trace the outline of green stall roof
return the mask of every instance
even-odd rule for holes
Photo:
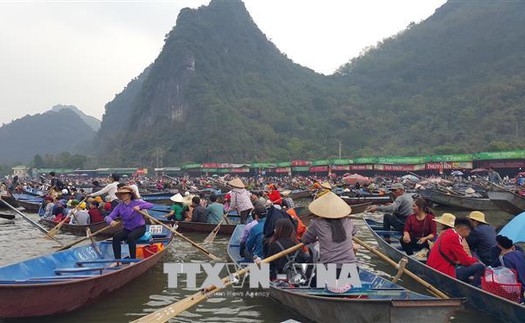
[[[482,152],[477,154],[476,156],[478,160],[485,160],[506,159],[524,159],[525,157],[525,150],[513,150],[515,151],[511,151],[489,152]]]
[[[353,158],[352,161],[355,164],[374,164],[378,163],[378,158],[376,157],[356,157],[358,158]]]
[[[334,159],[332,162],[333,165],[348,165],[352,163],[354,163],[349,159],[346,158],[342,159]]]
[[[192,169],[201,168],[201,164],[199,163],[187,163],[189,164],[185,164],[180,168],[185,169]]]
[[[329,159],[326,159],[322,160],[317,160],[312,162],[312,166],[323,166],[330,165],[330,161]]]
[[[391,157],[378,157],[377,159],[377,163],[380,164],[423,164],[427,162],[429,157],[425,156],[420,157],[418,156],[393,156]]]
[[[450,154],[446,155],[434,155],[430,156],[430,161],[433,162],[469,162],[475,159],[473,154]]]

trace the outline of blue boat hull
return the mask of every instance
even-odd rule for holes
[[[111,243],[106,241],[98,242],[94,245],[83,246],[28,260],[0,268],[0,318],[8,318],[42,316],[69,312],[98,300],[103,296],[123,286],[145,272],[157,263],[171,245],[171,234],[164,232],[165,238],[156,241],[161,242],[165,248],[149,257],[136,262],[125,260],[130,263],[112,267],[115,263]],[[122,249],[123,257],[129,252],[125,243]]]
[[[465,297],[468,305],[478,310],[493,316],[499,320],[506,322],[524,322],[525,318],[525,306],[484,291],[480,289],[437,271],[423,263],[411,257],[407,257],[408,259],[407,268],[423,279],[435,286],[452,297]],[[370,220],[366,220],[367,224],[378,243],[380,247],[388,256],[397,261],[406,256],[405,254],[383,240],[381,236],[373,230],[382,230],[382,224]]]

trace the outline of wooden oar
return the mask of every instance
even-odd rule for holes
[[[60,251],[68,249],[73,246],[86,240],[96,236],[97,235],[101,233],[106,231],[111,228],[109,225],[93,233],[66,245],[56,250],[56,251]]]
[[[214,240],[216,236],[220,229],[221,225],[223,221],[222,217],[221,219],[217,225],[204,240],[203,243],[213,243]],[[224,218],[224,215],[223,216]]]
[[[435,295],[441,298],[446,299],[450,298],[444,293],[412,272],[407,269],[402,270],[410,277],[423,286],[430,292]],[[395,267],[399,265],[387,256],[358,238],[354,236],[353,240],[357,243],[381,258],[383,260]]]
[[[63,224],[71,217],[68,215],[54,227],[50,230],[49,231],[49,235],[54,237],[59,231]],[[77,212],[80,205],[80,203],[83,203],[86,199],[88,197],[84,197],[84,199],[80,202],[79,203],[72,212]],[[75,217],[74,213],[73,214]]]
[[[158,310],[139,319],[132,322],[142,323],[151,322],[165,322],[208,298],[211,295],[222,290],[232,284],[233,284],[232,277],[239,278],[249,272],[250,267],[246,267],[229,276],[222,279],[223,288],[214,285],[187,297],[173,304]],[[266,258],[261,261],[263,263],[268,263],[294,252],[305,245],[301,243],[282,251],[276,254]]]
[[[194,242],[177,231],[171,227],[163,223],[140,209],[139,213],[143,215],[143,216],[156,223],[163,226],[183,240],[189,243],[194,247],[213,260],[219,260],[220,258],[214,255],[210,252],[198,244]]]
[[[37,223],[28,217],[20,211],[8,203],[0,197],[0,201],[1,201],[7,206],[13,210],[21,216],[32,225],[44,233],[49,237],[62,246],[64,244],[63,243],[54,237],[49,235],[48,231]]]

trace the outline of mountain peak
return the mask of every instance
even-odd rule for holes
[[[48,111],[52,111],[57,112],[63,110],[70,110],[77,114],[82,120],[96,132],[100,129],[101,121],[94,117],[87,115],[75,106],[73,105],[66,105],[58,104],[54,106]]]

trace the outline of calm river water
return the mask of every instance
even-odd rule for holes
[[[163,272],[163,263],[158,263],[153,269],[126,286],[91,305],[68,314],[35,319],[9,320],[13,322],[127,322],[172,303],[194,292],[185,288],[171,289],[167,288],[167,277]],[[243,298],[242,297],[214,297],[176,318],[172,322],[279,322],[289,319],[304,321],[304,319],[288,311],[279,304],[265,297]],[[14,221],[0,219],[0,266],[53,252],[54,241],[43,238],[42,234],[18,216]],[[178,262],[207,261],[206,257],[186,243],[177,241],[174,249],[169,251],[163,259],[163,262]],[[386,278],[390,278],[395,274],[395,270],[362,248],[357,254],[361,265]],[[497,322],[494,318],[481,314],[467,308],[459,312],[453,318],[452,322]],[[224,259],[228,259],[226,248],[229,238],[217,236],[214,243],[206,247],[214,254]],[[509,222],[511,216],[501,212],[486,212],[488,221],[496,226]],[[375,241],[361,220],[353,220],[361,229],[357,236],[372,245],[376,245]],[[408,288],[425,293],[416,283],[405,277],[401,284]],[[73,241],[79,237],[62,233],[56,236],[65,243]],[[199,242],[205,238],[206,234],[187,234],[190,239]],[[364,214],[369,217],[381,220],[380,214]],[[437,215],[441,215],[446,209],[437,209]],[[452,212],[458,216],[468,212]],[[31,218],[38,219],[37,215],[32,214]]]

